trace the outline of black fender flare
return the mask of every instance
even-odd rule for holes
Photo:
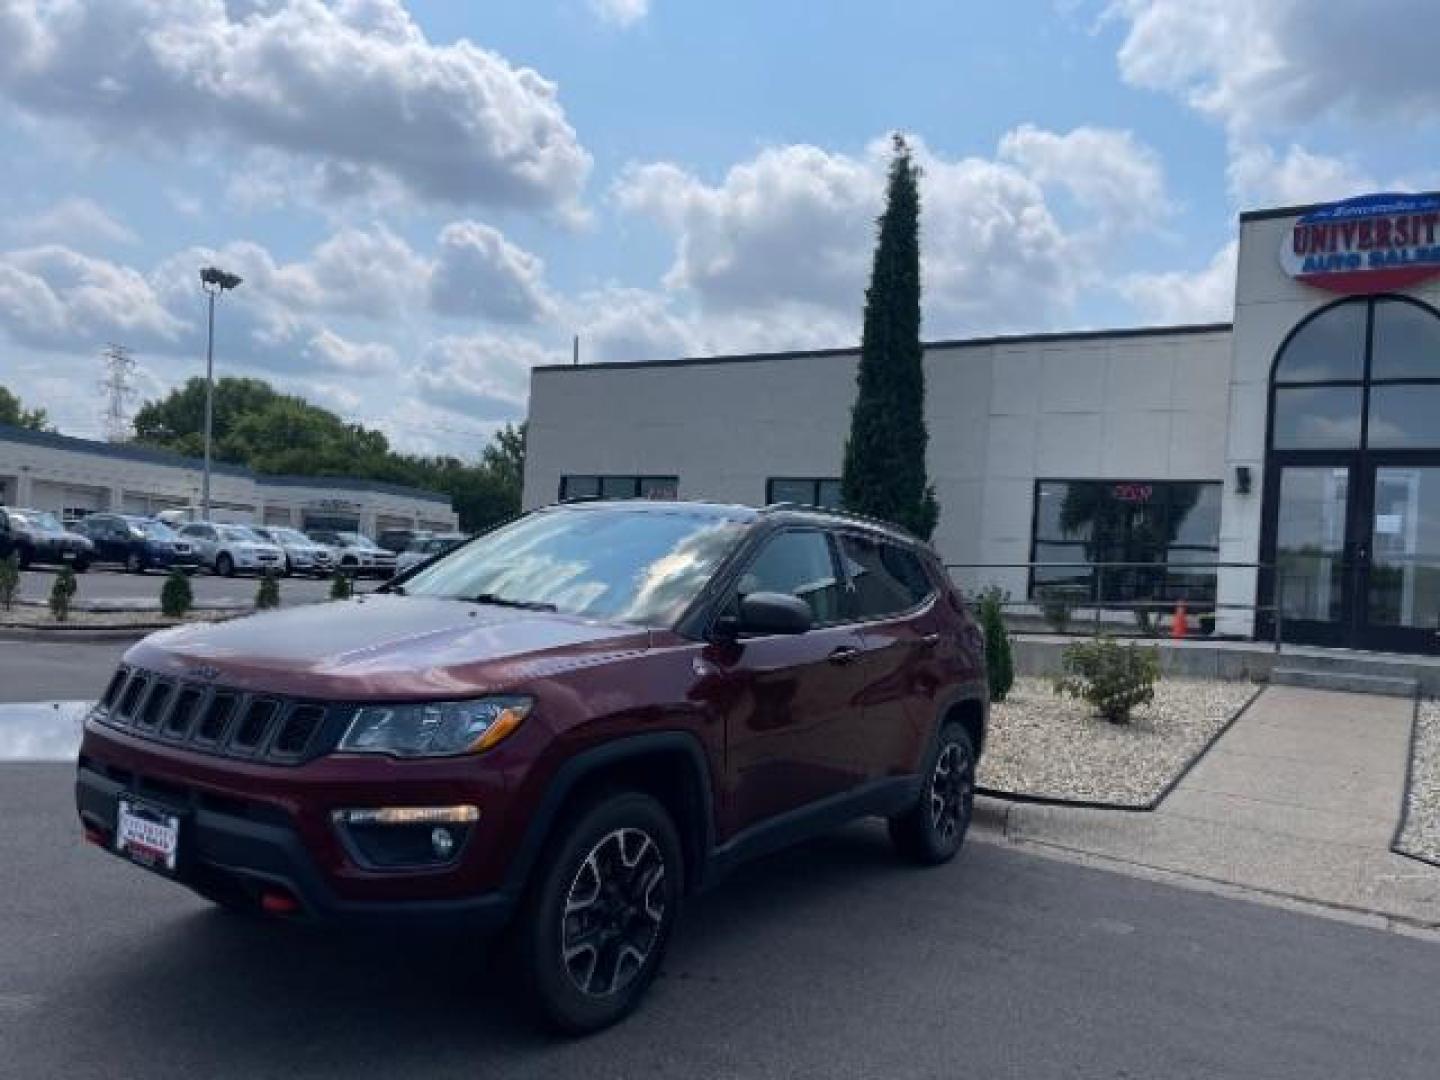
[[[682,753],[688,762],[698,787],[701,804],[697,835],[693,838],[696,847],[693,871],[687,884],[690,890],[697,888],[707,871],[715,843],[715,808],[708,759],[698,737],[687,731],[674,730],[625,736],[587,749],[564,761],[547,784],[539,809],[534,813],[508,869],[502,891],[517,901],[523,894],[535,865],[568,799],[582,783],[608,768],[632,759],[656,753]]]
[[[981,741],[974,748],[977,765],[982,754],[989,721],[989,701],[988,686],[983,678],[958,683],[950,687],[941,695],[937,696],[934,719],[921,767],[924,771],[936,752],[940,734],[947,716],[956,706],[972,702],[979,706],[981,717]]]

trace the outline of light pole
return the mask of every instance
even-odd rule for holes
[[[204,453],[201,518],[207,522],[210,518],[211,469],[213,418],[213,354],[215,303],[217,295],[240,285],[243,280],[238,276],[212,266],[203,268],[200,272],[202,287],[208,298],[208,323],[206,365],[206,387],[204,429]]]

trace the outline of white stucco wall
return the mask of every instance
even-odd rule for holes
[[[1040,336],[935,345],[926,350],[928,466],[943,512],[934,543],[949,563],[1024,563],[1029,559],[1035,479],[1220,480],[1224,471],[1230,332],[1222,327],[1191,331]],[[762,504],[768,477],[838,477],[855,387],[856,352],[823,355],[781,354],[759,359],[537,369],[532,376],[524,502],[527,508],[555,501],[564,474],[678,475],[680,497]],[[1019,569],[956,572],[967,586],[993,582],[1023,596],[1027,572]]]

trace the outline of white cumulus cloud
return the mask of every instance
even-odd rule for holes
[[[85,247],[97,243],[107,245],[129,245],[139,241],[134,231],[119,221],[92,199],[81,197],[67,197],[37,213],[11,219],[8,232],[28,242],[51,242],[68,246]]]
[[[649,0],[588,0],[588,5],[593,14],[603,22],[620,27],[628,27],[637,23],[645,18],[649,10]]]
[[[1219,250],[1206,266],[1196,271],[1178,271],[1128,274],[1117,285],[1120,292],[1148,322],[1166,325],[1197,322],[1229,321],[1233,314],[1238,243],[1232,240]]]
[[[28,114],[72,120],[99,142],[126,147],[145,140],[156,146],[221,137],[243,147],[265,148],[323,166],[330,184],[363,188],[375,175],[392,179],[420,198],[445,202],[573,211],[592,162],[565,115],[555,83],[465,39],[446,45],[431,43],[397,0],[271,0],[265,3],[228,4],[215,0],[106,0],[102,3],[0,1],[0,94]]]
[[[440,314],[465,318],[487,318],[506,323],[536,323],[553,312],[555,305],[545,286],[543,260],[510,242],[497,229],[474,220],[449,222],[440,233],[438,257],[429,283],[431,308]]]

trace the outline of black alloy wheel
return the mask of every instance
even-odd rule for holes
[[[553,844],[537,869],[516,936],[521,968],[543,1017],[554,1027],[569,1034],[586,1034],[613,1024],[634,1009],[659,970],[681,903],[684,870],[678,831],[662,803],[639,791],[613,793],[576,810],[558,827]]]
[[[960,724],[948,724],[941,732],[918,800],[911,808],[889,820],[889,831],[896,848],[908,858],[926,865],[934,865],[951,860],[962,846],[973,814],[976,760],[970,737]]]

